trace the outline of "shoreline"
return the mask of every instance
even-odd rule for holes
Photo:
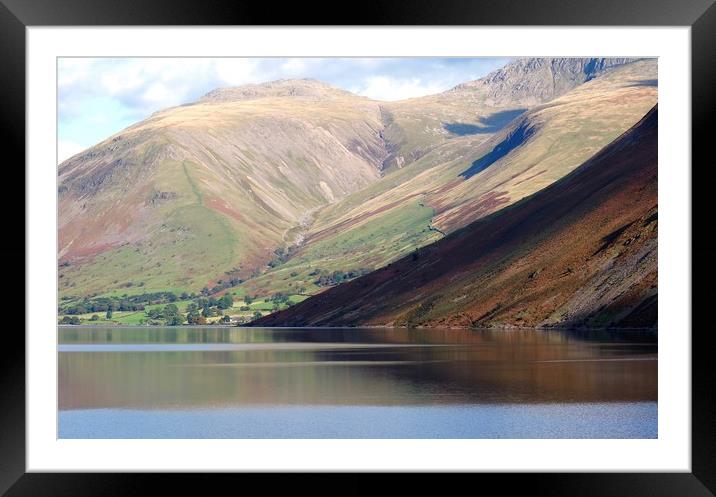
[[[201,329],[224,328],[253,329],[323,329],[327,330],[382,329],[434,330],[463,330],[486,331],[577,331],[594,332],[599,331],[622,332],[645,332],[658,334],[658,328],[643,328],[609,327],[598,328],[558,326],[536,327],[500,326],[475,328],[471,327],[417,327],[374,325],[348,326],[258,326],[217,324],[213,325],[178,325],[174,326],[162,325],[133,325],[119,324],[115,325],[105,324],[99,324],[95,325],[83,324],[78,325],[58,324],[57,328],[68,329],[105,328],[110,329],[164,329],[168,328],[177,329]]]

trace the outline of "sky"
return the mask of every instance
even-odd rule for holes
[[[477,79],[506,64],[507,58],[60,58],[58,62],[58,158],[60,162],[162,109],[194,101],[213,89],[290,78],[314,78],[357,94],[380,100],[391,101],[437,93],[463,82]]]

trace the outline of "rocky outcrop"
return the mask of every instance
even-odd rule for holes
[[[478,92],[489,104],[498,106],[508,104],[536,105],[553,99],[613,68],[639,60],[632,58],[521,58],[475,81],[456,86],[453,92]]]

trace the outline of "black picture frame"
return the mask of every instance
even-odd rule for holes
[[[19,270],[21,260],[26,262],[23,241],[24,219],[12,214],[23,199],[13,198],[8,189],[22,195],[22,189],[7,185],[25,184],[25,32],[27,26],[198,25],[376,25],[454,25],[691,26],[692,91],[692,267],[697,267],[692,282],[692,473],[523,473],[474,474],[450,475],[449,486],[497,484],[500,492],[557,496],[707,496],[716,494],[716,408],[711,358],[714,340],[708,326],[706,309],[714,300],[716,242],[711,241],[712,212],[710,170],[713,162],[710,130],[713,125],[716,78],[716,7],[713,0],[500,0],[464,1],[454,0],[370,3],[342,11],[337,3],[295,3],[249,2],[242,0],[143,0],[0,0],[0,74],[1,110],[6,214],[4,225],[15,241],[0,248],[4,260]],[[0,493],[10,496],[39,495],[118,495],[155,493],[154,488],[202,494],[222,483],[245,487],[266,475],[204,474],[69,474],[25,473],[25,341],[16,322],[4,326],[4,355],[0,363]],[[338,482],[335,475],[317,475],[297,474],[269,478],[271,487],[285,483],[295,491],[363,494],[382,484],[387,475],[347,475]],[[404,475],[403,482],[426,489],[426,475]],[[15,284],[7,297],[17,299],[19,284]],[[664,333],[683,333],[687,330],[660,330]],[[444,490],[445,483],[430,481]]]

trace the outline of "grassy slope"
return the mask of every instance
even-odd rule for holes
[[[350,230],[338,232],[334,235],[308,244],[287,262],[240,286],[242,291],[254,295],[269,295],[278,291],[291,292],[303,287],[306,293],[311,294],[322,290],[313,283],[318,277],[310,274],[316,271],[345,271],[364,269],[374,269],[415,249],[439,238],[439,234],[428,229],[433,210],[413,199],[383,216],[371,219]]]
[[[184,163],[167,165],[163,170],[167,175],[167,179],[159,178],[156,182],[163,188],[181,195],[181,201],[171,206],[161,206],[151,214],[157,218],[157,224],[146,239],[105,251],[83,264],[71,265],[60,270],[61,277],[60,286],[61,294],[71,294],[75,288],[80,288],[89,293],[99,293],[107,296],[120,293],[139,293],[168,290],[181,291],[188,288],[199,289],[234,263],[250,255],[243,248],[241,231],[232,225],[231,221],[204,205],[201,192],[197,188],[191,174],[196,165]]]

